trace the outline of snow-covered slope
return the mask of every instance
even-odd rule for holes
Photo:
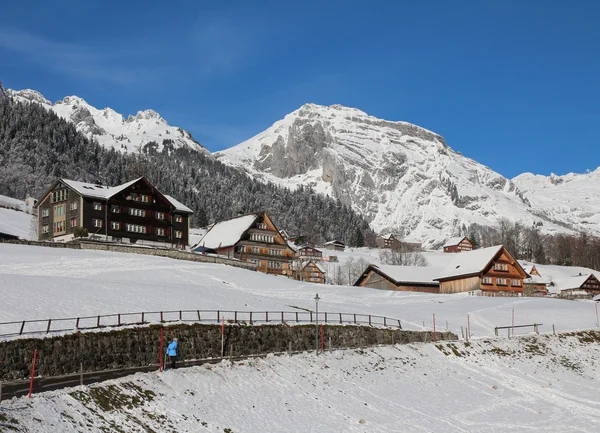
[[[188,131],[177,127],[171,126],[156,112],[150,109],[138,112],[135,116],[131,115],[126,119],[111,108],[97,109],[78,96],[68,96],[53,104],[37,91],[28,89],[17,91],[8,89],[8,93],[14,100],[22,102],[35,102],[54,112],[61,117],[75,124],[78,130],[95,139],[102,145],[106,147],[111,147],[124,152],[137,152],[140,146],[144,146],[150,142],[157,142],[155,150],[160,152],[165,144],[174,148],[185,147],[204,152],[209,152],[195,140]]]
[[[422,241],[426,247],[437,246],[447,238],[463,234],[470,224],[494,225],[502,216],[529,226],[541,221],[545,232],[568,232],[583,225],[581,219],[568,219],[562,214],[540,207],[532,206],[528,197],[520,192],[512,181],[451,149],[440,135],[406,122],[392,122],[375,118],[359,110],[338,105],[328,106],[306,104],[258,135],[236,146],[215,154],[222,162],[245,169],[253,177],[294,188],[300,185],[310,186],[316,191],[338,198],[365,216],[375,230],[382,233],[392,232]],[[600,235],[600,224],[589,224],[585,227]],[[600,201],[595,206],[600,212]]]
[[[32,230],[32,222],[33,216],[31,215],[32,209],[23,201],[12,198],[6,196],[0,195],[0,233],[3,233],[19,237],[21,239],[30,239],[35,236]]]
[[[586,231],[598,234],[600,223],[600,167],[594,171],[584,174],[576,174],[572,173],[562,176],[553,175],[547,176],[535,175],[531,173],[523,173],[512,180],[535,209],[551,218]]]
[[[5,427],[27,432],[212,432],[216,433],[315,432],[405,432],[485,433],[518,432],[596,432],[600,430],[598,394],[600,358],[600,344],[593,339],[597,334],[567,336],[488,340],[469,343],[420,344],[402,345],[363,350],[334,351],[317,357],[309,353],[292,356],[272,356],[265,358],[135,375],[99,384],[43,393],[2,402],[0,413]]]

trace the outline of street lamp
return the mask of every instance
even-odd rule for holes
[[[316,313],[315,320],[316,327],[315,340],[316,355],[318,355],[319,351],[319,338],[318,317],[318,303],[320,299],[318,293],[317,293],[314,299],[315,299],[316,309],[315,308]]]

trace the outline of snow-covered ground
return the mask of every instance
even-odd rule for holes
[[[4,233],[16,236],[22,239],[30,239],[32,235],[31,230],[31,221],[33,217],[29,212],[33,211],[22,201],[6,196],[0,195],[0,233]]]
[[[296,308],[313,309],[315,293],[320,293],[320,311],[375,314],[400,319],[406,329],[431,329],[434,313],[438,329],[448,329],[461,335],[461,327],[466,328],[469,314],[471,330],[474,338],[494,335],[494,327],[510,325],[514,308],[516,324],[542,323],[541,332],[551,332],[553,323],[558,331],[596,328],[595,304],[591,302],[538,298],[496,298],[469,296],[464,294],[452,295],[394,292],[355,287],[313,284],[217,264],[198,263],[151,256],[95,251],[61,249],[5,244],[0,244],[0,317],[2,322],[132,312],[190,309],[205,309],[271,311],[292,311]]]
[[[434,432],[454,433],[475,432],[600,432],[598,389],[600,361],[600,345],[596,342],[582,343],[579,337],[547,337],[506,340],[482,340],[471,343],[417,344],[370,349],[363,351],[335,351],[316,357],[312,354],[266,358],[137,375],[96,385],[34,395],[32,400],[24,398],[1,403],[0,414],[5,424],[28,432],[94,432],[115,431],[138,432],[229,432],[233,433],[294,432]]]

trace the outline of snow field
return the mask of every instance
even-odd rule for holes
[[[336,351],[316,357],[309,353],[293,356],[270,356],[266,358],[137,375],[96,385],[34,395],[33,400],[15,399],[1,404],[0,413],[13,419],[13,425],[31,432],[125,431],[130,432],[161,431],[194,432],[475,432],[596,432],[600,427],[599,408],[597,395],[600,361],[600,346],[597,341],[584,336],[541,337],[506,340],[482,340],[471,343],[417,344],[382,347],[367,350]]]
[[[541,323],[540,332],[562,331],[597,328],[597,319],[594,302],[536,298],[493,298],[472,296],[393,292],[355,287],[312,284],[222,265],[190,262],[159,257],[107,252],[48,248],[0,243],[0,322],[72,317],[148,311],[188,310],[292,311],[296,309],[314,310],[314,297],[317,292],[321,298],[319,311],[381,315],[402,320],[403,329],[420,330],[433,328],[433,313],[436,318],[437,330],[450,330],[460,336],[466,327],[469,315],[472,338],[494,336],[494,327],[511,325],[513,309],[516,324]],[[515,329],[516,334],[533,332],[531,328]]]

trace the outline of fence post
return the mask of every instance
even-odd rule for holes
[[[76,320],[76,324],[75,328],[78,329],[79,329],[80,318],[78,316]]]
[[[326,324],[327,322],[327,314],[329,313],[325,312],[324,315],[324,320]]]
[[[295,313],[296,319],[297,324],[299,321],[298,312]]]
[[[160,321],[161,323],[164,322],[164,318],[162,310],[160,313]]]
[[[314,312],[310,311],[310,323],[314,322],[313,321],[313,313]]]
[[[498,336],[498,327],[493,328],[495,329],[495,336]]]
[[[236,323],[238,323],[237,316],[237,311],[235,311],[234,314],[234,323],[238,324]]]
[[[369,326],[371,326],[371,315],[369,315]]]
[[[343,323],[342,318],[342,313],[339,313],[339,317],[340,323],[341,325]]]
[[[553,331],[553,335],[555,336],[556,335],[555,326],[553,323],[552,327]]]
[[[265,315],[266,322],[269,322],[268,311],[267,312],[266,310]]]
[[[19,335],[22,335],[23,333],[26,321],[23,321],[20,329]]]
[[[35,349],[34,352],[31,374],[30,382],[29,393],[28,397],[31,398],[32,396],[33,386],[35,373],[35,369],[37,358],[38,349]]]
[[[538,324],[534,324],[534,332],[537,334],[539,334],[538,328]]]
[[[217,322],[218,324],[221,320],[220,319],[220,310],[217,310]]]
[[[102,316],[98,315],[97,320],[97,326],[95,327],[99,328],[100,326],[101,317]]]
[[[251,310],[249,320],[250,324],[253,324],[253,314]]]
[[[51,324],[51,320],[53,319],[49,319],[48,322],[46,333],[49,333],[50,332]]]
[[[198,309],[197,312],[198,321],[201,322],[201,317],[200,312]]]
[[[401,329],[402,329],[401,322],[402,321],[398,320],[398,328]]]
[[[117,314],[118,318],[118,326],[121,326],[121,314],[119,313]]]
[[[141,314],[141,321],[142,325],[144,322],[145,314],[143,311]]]
[[[356,314],[352,315],[354,316],[354,323],[356,326],[357,321],[356,318]]]
[[[179,321],[182,321],[182,310],[179,310]]]
[[[284,313],[282,310],[281,315],[281,322],[283,325],[284,321]]]
[[[384,318],[384,327],[388,326],[387,325],[386,321],[386,317],[384,316],[383,320]]]

